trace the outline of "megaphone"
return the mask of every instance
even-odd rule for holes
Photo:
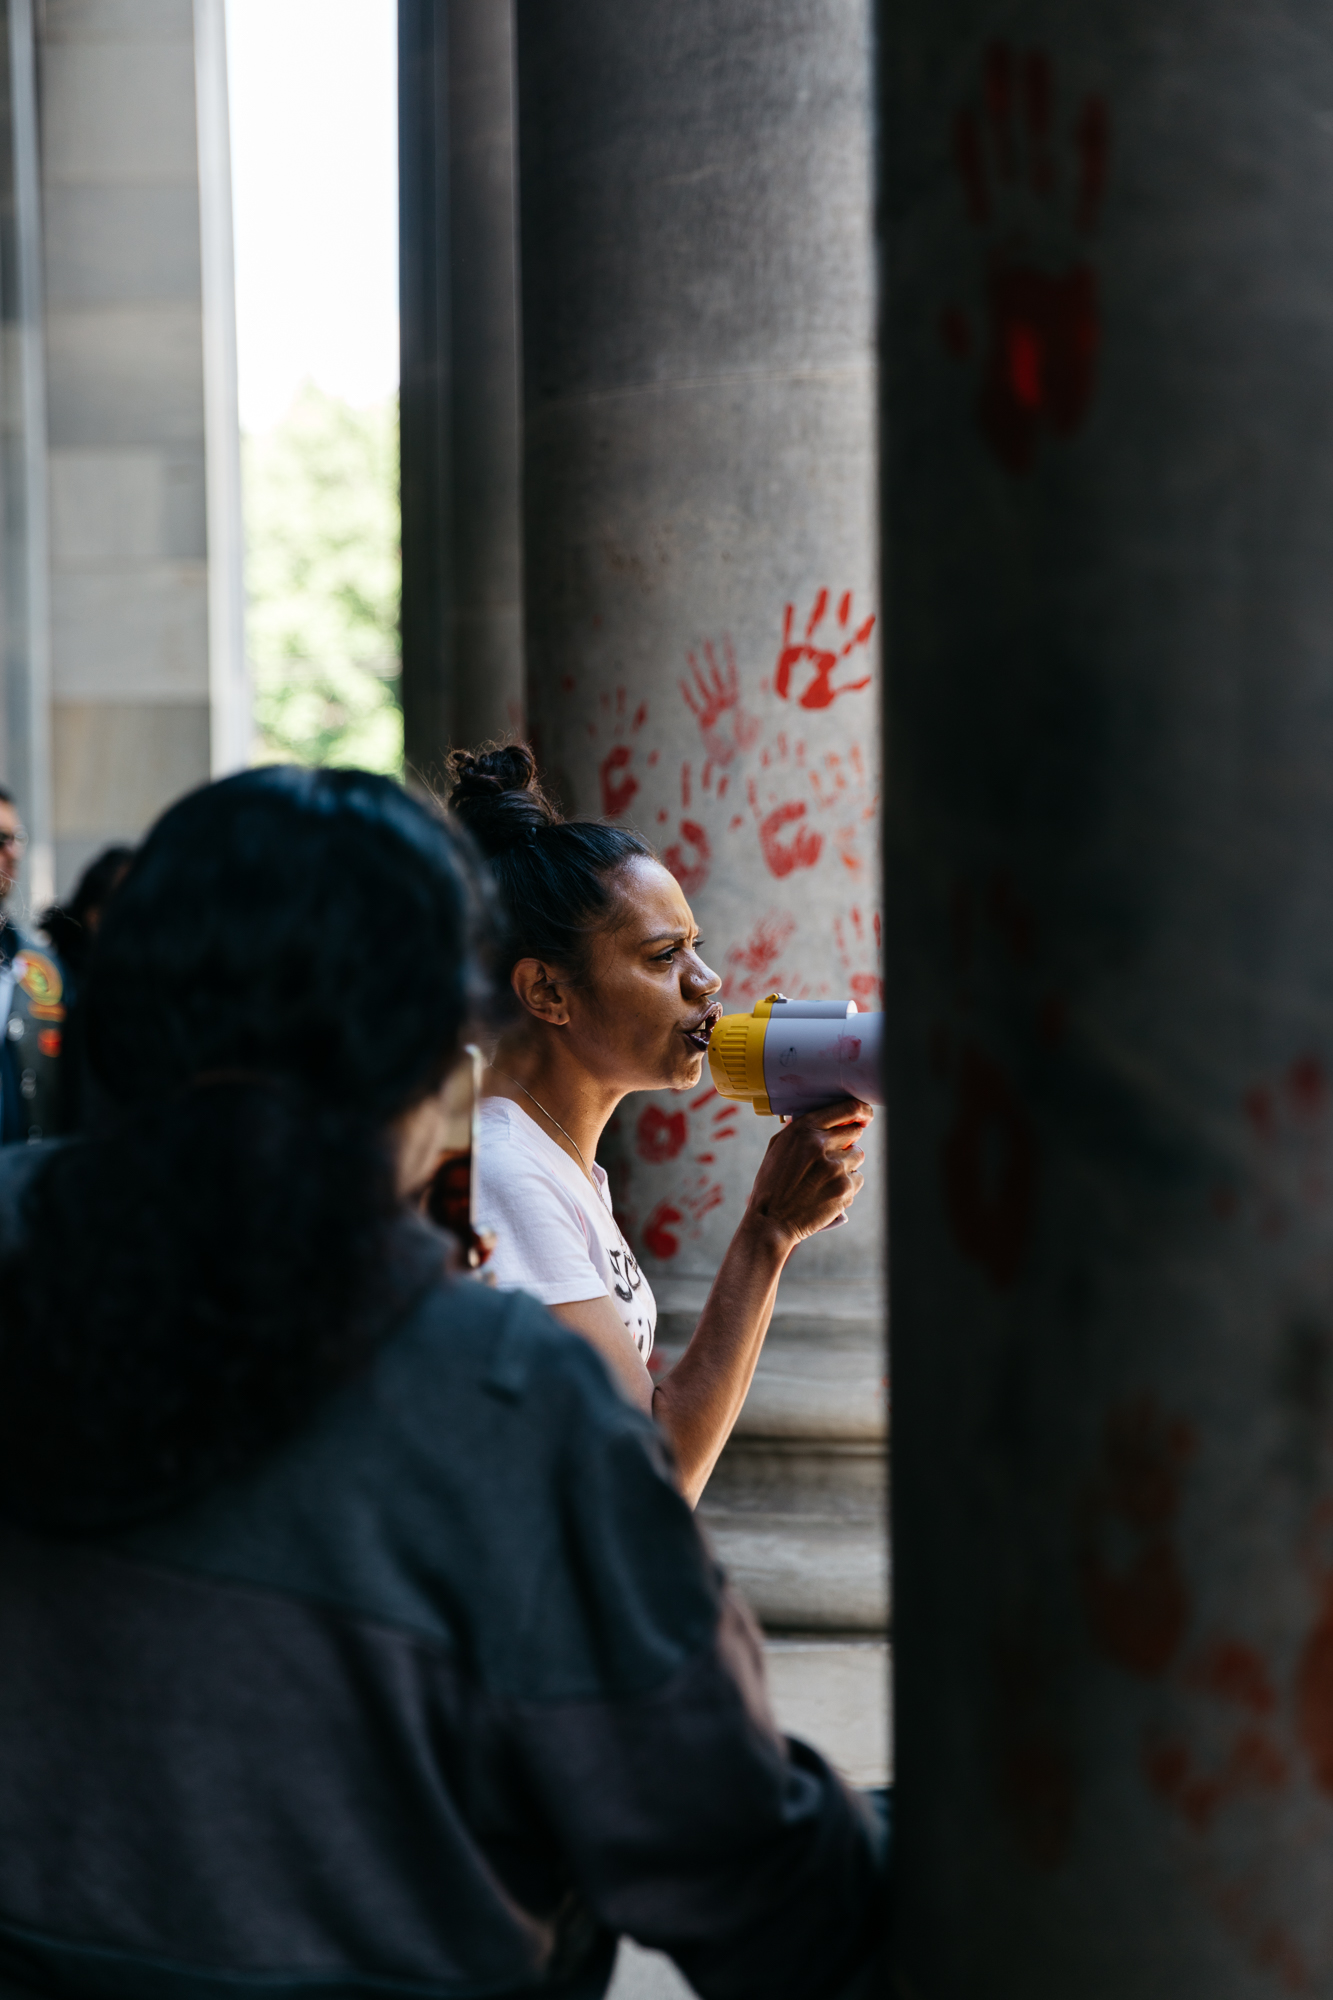
[[[709,1043],[709,1065],[714,1086],[721,1096],[751,1102],[757,1115],[797,1116],[851,1096],[879,1106],[885,1102],[880,1067],[883,1012],[860,1013],[855,1002],[793,1001],[776,992],[757,1003],[751,1014],[724,1015],[715,1025]]]

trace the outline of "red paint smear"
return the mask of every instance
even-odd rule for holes
[[[783,640],[774,676],[774,691],[780,699],[790,699],[793,671],[804,664],[813,668],[813,675],[798,698],[799,705],[810,710],[827,709],[840,695],[870,686],[870,676],[834,687],[831,675],[852,652],[867,646],[876,621],[872,613],[840,648],[820,646],[813,641],[827,611],[829,598],[828,588],[822,588],[817,595],[801,642],[792,640],[794,605],[784,606]],[[781,753],[786,756],[786,739],[779,738]],[[850,592],[846,598],[850,616]]]
[[[1037,1172],[1037,1144],[1033,1122],[1001,1068],[973,1044],[962,1049],[959,1091],[954,1123],[941,1151],[945,1206],[959,1247],[968,1258],[982,1266],[998,1289],[1006,1289],[1015,1284],[1029,1244],[1035,1204]]]
[[[1207,1833],[1220,1809],[1241,1794],[1283,1789],[1289,1778],[1287,1762],[1278,1746],[1262,1731],[1249,1725],[1233,1737],[1220,1771],[1204,1771],[1195,1767],[1188,1747],[1178,1738],[1148,1738],[1142,1753],[1144,1775],[1152,1791],[1176,1809],[1197,1834]]]
[[[1286,1084],[1289,1097],[1298,1114],[1312,1119],[1322,1117],[1328,1108],[1328,1080],[1323,1064],[1317,1056],[1308,1055],[1294,1060],[1287,1073]]]
[[[706,884],[711,864],[711,848],[705,828],[693,821],[685,818],[679,826],[680,840],[666,849],[661,859],[687,896],[697,895]],[[693,858],[687,858],[687,849],[693,850]]]
[[[693,1111],[699,1109],[711,1099],[717,1096],[716,1088],[710,1086],[698,1096],[690,1101],[689,1109]]]
[[[816,829],[800,824],[806,819],[807,807],[803,800],[790,800],[776,808],[759,821],[759,838],[764,859],[771,873],[778,879],[784,879],[798,869],[813,867],[818,861],[823,845],[823,836]],[[749,780],[749,792],[752,806],[758,818],[759,808],[754,781]],[[784,829],[796,829],[790,838],[784,838]]]
[[[1264,1661],[1255,1649],[1237,1640],[1215,1640],[1190,1665],[1185,1676],[1187,1685],[1238,1706],[1249,1708],[1256,1714],[1270,1714],[1276,1706],[1276,1698]]]
[[[1162,1675],[1184,1641],[1190,1614],[1189,1594],[1171,1530],[1180,1505],[1183,1469],[1195,1446],[1189,1425],[1161,1415],[1151,1397],[1142,1396],[1110,1413],[1104,1432],[1101,1480],[1090,1501],[1081,1569],[1086,1611],[1094,1639],[1105,1654],[1126,1671],[1147,1679]]]
[[[601,795],[604,814],[614,819],[626,811],[639,790],[638,780],[627,770],[633,755],[631,747],[622,743],[614,746],[602,763],[600,770]]]
[[[640,1115],[636,1129],[636,1149],[640,1158],[651,1164],[660,1164],[678,1156],[687,1142],[687,1121],[683,1111],[675,1111],[668,1114],[655,1105],[649,1105]]]
[[[978,421],[1000,464],[1018,475],[1031,469],[1041,428],[1065,437],[1078,430],[1094,396],[1100,332],[1096,274],[1087,264],[1057,275],[1011,260],[1007,251],[993,263],[988,285],[989,345],[978,405]]]
[[[683,1218],[680,1210],[665,1200],[657,1205],[645,1224],[643,1231],[643,1240],[646,1247],[655,1258],[666,1261],[675,1256],[679,1248],[679,1239],[672,1232],[673,1227],[679,1226]]]
[[[1315,1781],[1323,1791],[1333,1795],[1333,1578],[1325,1583],[1322,1611],[1305,1645],[1297,1670],[1295,1688],[1298,1735],[1312,1766]]]

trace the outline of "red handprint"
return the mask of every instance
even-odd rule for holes
[[[674,1198],[657,1203],[642,1231],[644,1247],[656,1259],[667,1261],[676,1255],[681,1244],[675,1231],[686,1223],[692,1238],[700,1236],[704,1217],[725,1200],[723,1187],[715,1182],[708,1182],[706,1176],[700,1176],[692,1188]]]
[[[1145,1394],[1111,1411],[1106,1420],[1100,1471],[1087,1496],[1081,1567],[1085,1605],[1094,1640],[1105,1654],[1124,1670],[1148,1680],[1158,1677],[1170,1666],[1186,1635],[1190,1617],[1190,1597],[1175,1539],[1175,1522],[1181,1506],[1183,1470],[1195,1450],[1194,1432],[1182,1418],[1167,1418]]]
[[[846,926],[841,916],[835,917],[833,931],[835,944],[847,983],[848,994],[862,1011],[875,1011],[883,1006],[883,980],[879,969],[882,944],[881,919],[876,912],[868,927],[859,907],[852,907]],[[869,969],[864,962],[873,955],[874,969]],[[854,961],[860,961],[862,969],[855,969]]]
[[[792,640],[794,605],[785,605],[782,643],[775,671],[774,690],[780,699],[789,699],[794,669],[809,664],[814,673],[798,697],[799,706],[812,710],[828,708],[839,695],[863,689],[870,684],[870,676],[834,686],[832,674],[852,653],[867,647],[876,619],[871,613],[843,643],[820,644],[815,641],[828,611],[830,594],[826,587],[817,593],[801,641]],[[847,632],[851,621],[852,593],[846,590],[839,601],[836,619],[840,634]]]
[[[687,1140],[687,1120],[684,1111],[663,1112],[657,1105],[649,1105],[640,1115],[636,1129],[636,1150],[641,1158],[651,1164],[660,1164],[675,1158],[683,1149]]]
[[[1109,114],[1103,97],[1085,96],[1072,134],[1078,158],[1071,218],[1075,239],[1054,205],[1059,173],[1052,148],[1053,90],[1050,59],[1038,50],[1017,51],[1000,41],[986,51],[981,112],[970,102],[956,116],[953,151],[970,218],[980,230],[1004,219],[1006,232],[992,243],[985,289],[990,329],[977,414],[983,433],[1002,464],[1017,474],[1031,467],[1041,427],[1066,436],[1077,430],[1093,398],[1100,333],[1096,273],[1076,249],[1075,238],[1092,234],[1100,218],[1109,149]],[[970,317],[955,303],[941,315],[941,335],[948,350],[962,360],[973,350]],[[1048,246],[1040,264],[1031,246],[1034,231]]]
[[[730,637],[724,634],[721,643],[724,664],[720,668],[713,642],[705,641],[702,647],[705,665],[702,669],[695,651],[686,654],[694,680],[679,683],[685,700],[697,720],[708,759],[727,766],[738,752],[751,748],[759,732],[759,722],[741,706],[738,670]]]
[[[781,970],[783,951],[796,929],[795,921],[784,913],[774,911],[760,918],[743,944],[729,948],[726,955],[727,967],[720,996],[731,1007],[751,1005],[774,990],[787,991],[791,997],[798,997]]]
[[[677,881],[686,896],[698,895],[707,879],[711,863],[711,846],[705,829],[695,820],[681,819],[679,831],[681,839],[667,847],[662,856],[663,863]]]
[[[781,880],[798,870],[815,866],[823,850],[823,836],[809,821],[807,801],[802,797],[780,796],[780,789],[771,785],[762,798],[755,778],[747,779],[747,796],[756,821],[763,856],[772,875]],[[761,764],[771,771],[776,759],[779,766],[791,766],[786,734],[779,734],[775,753],[766,748],[761,755]],[[797,743],[790,775],[800,779],[803,790],[809,782],[804,743]]]
[[[610,818],[618,818],[626,813],[640,789],[638,780],[631,769],[634,755],[633,740],[645,722],[648,712],[646,702],[640,702],[631,717],[628,712],[626,690],[622,686],[614,691],[614,698],[604,691],[600,696],[601,724],[590,722],[587,726],[589,735],[595,740],[603,731],[609,731],[615,740],[600,764],[599,775],[603,813]]]

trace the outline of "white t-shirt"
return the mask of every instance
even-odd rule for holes
[[[498,1241],[489,1269],[499,1290],[523,1290],[549,1306],[593,1298],[605,1290],[645,1361],[652,1351],[656,1319],[655,1298],[615,1221],[605,1171],[593,1162],[594,1187],[566,1152],[521,1108],[506,1099],[486,1098],[479,1107],[479,1134],[475,1169],[476,1227],[493,1231]]]

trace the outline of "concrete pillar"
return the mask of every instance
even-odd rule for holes
[[[520,731],[524,720],[513,38],[511,0],[400,0],[402,247],[402,432],[404,544],[403,682],[407,763],[423,777],[438,776],[449,745],[482,741]]]
[[[0,12],[0,270],[0,625],[3,636],[3,700],[0,704],[0,770],[22,803],[30,843],[16,901],[20,916],[45,906],[54,890],[50,729],[47,452],[44,372],[36,61],[30,0],[6,0]]]
[[[215,39],[211,49],[196,48],[194,0],[47,0],[39,23],[49,443],[54,784],[57,875],[63,887],[91,852],[107,840],[136,836],[169,799],[245,753],[244,684],[235,599],[239,542],[238,485],[207,477],[209,433],[225,444],[226,340],[230,299],[218,247],[225,188],[209,185],[201,212],[200,140],[214,162],[225,149],[225,86],[213,0],[199,10]],[[210,657],[210,629],[236,649],[229,662]],[[206,396],[206,350],[214,390]],[[217,579],[210,599],[210,551]],[[233,697],[241,714],[223,714]]]
[[[887,12],[889,555],[892,581],[887,953],[893,976],[895,1560],[901,1990],[925,2000],[1210,1999],[1333,1991],[1327,1864],[1333,1837],[1333,1097],[1333,53],[1323,12],[1302,0],[936,6],[909,0]]]
[[[879,1003],[877,820],[878,588],[874,526],[875,432],[870,10],[867,0],[738,1],[722,10],[704,0],[518,1],[528,677],[532,737],[565,807],[636,825],[657,844],[691,898],[730,1005],[743,1009],[772,989]],[[771,1628],[876,1631],[886,1618],[880,1509],[884,1434],[880,1302],[882,1211],[872,1193],[847,1227],[797,1252],[755,1391],[704,1503],[724,1556]],[[666,1351],[687,1339],[772,1127],[713,1096],[706,1080],[689,1098],[633,1099],[611,1139],[618,1206],[659,1297]]]

